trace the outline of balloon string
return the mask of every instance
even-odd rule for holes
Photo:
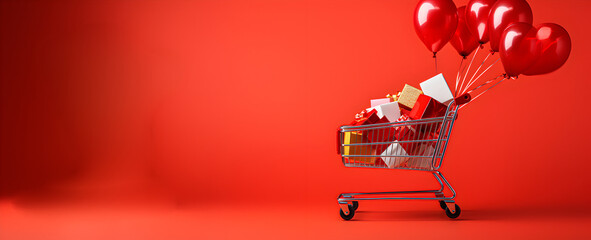
[[[459,79],[461,70],[462,70],[462,66],[464,59],[464,57],[462,57],[458,70],[456,77],[456,83],[455,85],[454,96],[457,96],[458,88]]]
[[[436,53],[434,53],[433,58],[434,58],[435,66],[435,73],[437,74],[438,73],[437,66],[437,58]]]
[[[459,110],[460,109],[464,107],[470,103],[472,102],[483,94],[488,91],[502,82],[506,79],[507,79],[509,78],[505,77],[498,82],[492,86],[488,88],[479,94],[475,97],[470,100],[471,101],[461,106],[460,106]]]
[[[478,89],[492,82],[502,76],[503,76],[502,74],[500,75],[495,77],[489,80],[488,80],[482,84],[478,86],[473,89],[469,90],[467,93],[469,94]]]
[[[489,66],[472,82],[468,85],[466,87],[462,92],[462,94],[473,84],[485,73],[500,60],[498,59]]]
[[[482,61],[480,65],[474,73],[473,75],[467,83],[467,87],[466,87],[467,89],[469,85],[470,86],[473,82],[474,81],[475,81],[477,80],[473,78],[476,76],[476,75],[480,70],[483,65],[486,61],[491,55],[492,54],[488,54],[484,60]],[[466,91],[464,90],[466,89],[462,90],[462,92]]]
[[[477,48],[476,51],[473,56],[471,60],[469,66],[468,64],[468,68],[464,75],[460,84],[460,89],[462,89],[464,84],[464,81],[469,71],[475,57],[478,53],[480,48]]]

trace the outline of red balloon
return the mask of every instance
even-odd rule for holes
[[[536,37],[537,31],[530,23],[514,23],[508,26],[501,36],[500,49],[500,58],[503,64],[506,73],[508,77],[516,77],[535,63],[540,55],[541,51],[541,46],[539,45]]]
[[[455,31],[457,26],[457,10],[455,5],[452,0],[420,0],[416,8],[414,14],[414,24],[416,33],[430,51],[434,53],[438,52],[451,38]]]
[[[501,39],[503,39],[501,36],[506,28],[512,23],[521,22],[532,24],[533,20],[533,14],[529,5],[525,0],[498,0],[492,7],[489,15],[488,26],[490,41],[490,46],[493,51],[498,52]]]
[[[456,30],[450,41],[450,42],[460,55],[465,58],[467,56],[479,46],[479,43],[475,37],[471,34],[467,27],[465,19],[465,12],[466,6],[461,6],[463,7],[458,8],[458,25]]]
[[[554,71],[561,67],[565,63],[569,56],[571,49],[571,40],[569,34],[564,28],[557,24],[551,23],[542,23],[538,28],[536,37],[539,45],[541,45],[541,53],[539,58],[533,65],[523,72],[524,75],[537,75],[549,73]]]
[[[465,13],[466,19],[466,23],[469,30],[476,38],[481,45],[489,41],[489,33],[487,24],[489,17],[489,13],[492,7],[496,0],[470,0],[467,5]]]

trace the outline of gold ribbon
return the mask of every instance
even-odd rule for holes
[[[387,94],[386,96],[387,98],[391,98],[394,103],[394,101],[398,101],[398,100],[401,94],[401,92],[399,92],[395,95]]]

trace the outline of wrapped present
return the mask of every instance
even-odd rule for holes
[[[376,155],[376,148],[369,145],[359,145],[355,146],[344,146],[343,155]],[[368,143],[362,131],[353,131],[351,132],[344,132],[344,136],[343,143],[345,144]],[[370,164],[375,164],[377,157],[348,157],[349,160],[354,162]]]
[[[387,122],[387,119],[378,117],[377,111],[376,109],[372,109],[368,111],[365,110],[355,116],[355,120],[348,125],[355,126],[365,125],[372,124],[383,123]],[[370,143],[369,139],[374,139],[378,140],[376,135],[372,135],[374,132],[374,130],[363,130],[361,131],[345,132],[343,142],[345,144],[366,143]],[[344,146],[344,151],[343,155],[376,155],[377,150],[381,147],[378,145],[371,145],[367,145],[351,146]],[[364,163],[369,164],[375,164],[377,157],[348,157],[351,161]]]
[[[390,103],[392,99],[390,98],[381,98],[379,99],[374,99],[370,100],[371,105],[372,109],[374,107],[376,107],[383,104]]]
[[[420,94],[414,106],[411,111],[408,115],[411,119],[420,119],[438,117],[444,116],[447,108],[445,105],[426,95]]]
[[[371,143],[373,143],[371,147],[376,149],[376,152],[380,153],[381,152],[390,145],[391,142],[395,140],[395,136],[396,132],[393,128],[379,128],[375,129],[370,129],[363,131],[366,136],[366,140]],[[387,118],[383,118],[384,122],[388,122],[384,120]]]
[[[422,91],[407,84],[406,83],[398,99],[399,104],[403,107],[410,109],[412,109],[420,94],[422,94]]]
[[[381,152],[388,144],[384,142],[389,142],[393,141],[395,131],[390,128],[380,128],[376,129],[368,129],[363,131],[365,135],[368,142],[375,143],[383,143],[381,144],[375,144],[371,146],[376,149],[377,152]],[[386,103],[388,104],[383,104],[374,108],[369,108],[366,112],[376,111],[376,115],[380,118],[379,120],[373,119],[368,120],[364,123],[367,124],[389,123],[391,119],[397,119],[396,112],[399,116],[399,111],[397,103]]]
[[[387,122],[395,122],[401,115],[400,107],[399,106],[398,102],[391,102],[383,104],[377,106],[366,109],[366,111],[370,111],[374,109],[377,111],[377,116],[381,118],[383,120],[387,120]]]
[[[441,73],[419,84],[424,94],[446,105],[453,99],[453,95],[445,79]]]
[[[381,158],[386,165],[390,168],[401,167],[409,158],[408,159],[408,154],[402,146],[396,141],[395,142],[389,145],[381,154]]]
[[[369,111],[363,110],[363,111],[355,116],[355,120],[350,123],[349,125],[353,126],[357,126],[371,124],[378,123],[382,120],[381,119],[377,114],[377,110],[373,109]]]
[[[400,107],[401,116],[402,115],[407,115],[407,117],[410,113],[412,109],[408,109],[404,107]],[[399,106],[401,106],[400,104]]]
[[[402,125],[394,128],[395,131],[394,138],[395,139],[399,141],[405,141],[416,140],[415,138],[417,137],[416,132],[415,126],[411,125]],[[410,152],[412,149],[414,144],[408,142],[400,143],[400,145],[404,148],[406,152]],[[399,122],[411,120],[408,115],[401,115],[401,117],[396,121]]]
[[[423,143],[418,145],[418,147],[410,154],[417,157],[410,158],[409,158],[403,163],[402,164],[406,167],[410,168],[429,169],[431,168],[432,160],[433,160],[432,156],[434,153],[435,148],[431,144],[427,144]],[[419,156],[425,156],[423,157],[418,157]]]
[[[412,152],[407,152],[407,148],[403,147],[403,145],[397,141],[394,141],[386,150],[381,153],[381,160],[390,168],[402,167],[403,168],[413,168],[430,169],[431,165],[432,157],[435,148],[432,145],[424,143],[416,144],[411,149]],[[425,157],[418,157],[423,156]]]

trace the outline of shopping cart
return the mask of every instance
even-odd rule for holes
[[[339,194],[338,201],[340,208],[340,215],[345,220],[352,219],[359,205],[358,201],[364,200],[436,200],[449,218],[456,218],[461,214],[461,209],[455,202],[456,192],[448,181],[439,170],[441,168],[446,148],[449,142],[451,132],[456,119],[459,106],[470,101],[470,94],[464,94],[452,101],[448,106],[444,116],[417,120],[412,120],[356,126],[341,126],[337,134],[338,140],[337,152],[342,156],[342,163],[347,167],[402,169],[431,172],[440,185],[440,189],[428,190],[384,192],[348,193]],[[445,186],[450,190],[451,196],[444,196]]]

